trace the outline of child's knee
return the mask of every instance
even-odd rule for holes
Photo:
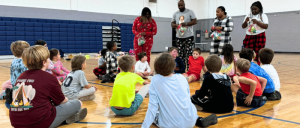
[[[80,102],[80,109],[82,107],[82,103],[79,99],[78,101]]]

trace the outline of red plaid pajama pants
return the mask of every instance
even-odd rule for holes
[[[244,41],[243,39],[243,44],[244,48],[249,48],[255,51],[256,55],[255,61],[258,61],[258,53],[260,49],[264,48],[266,43],[266,39],[265,32],[264,32],[262,33],[261,33],[257,35],[246,35]]]
[[[104,69],[97,67],[93,70],[93,73],[98,77],[100,75],[105,75],[106,74],[106,70],[107,69],[103,68]]]

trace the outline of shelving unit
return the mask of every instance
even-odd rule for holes
[[[117,43],[117,51],[121,51],[121,28],[119,26],[119,22],[117,20],[113,19],[112,21],[112,25],[110,26],[102,26],[102,35],[103,45],[103,49],[107,49],[106,47],[106,43],[110,41],[113,41]]]

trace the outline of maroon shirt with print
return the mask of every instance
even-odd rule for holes
[[[12,104],[16,104],[21,101],[21,106],[17,106],[11,107],[9,115],[10,115],[11,125],[16,128],[20,127],[25,128],[45,128],[50,126],[54,120],[56,116],[56,110],[55,106],[59,105],[65,98],[61,90],[61,86],[60,86],[56,77],[44,71],[40,70],[29,70],[22,73],[19,77],[16,82],[16,86],[23,83],[23,87],[19,85],[19,88],[23,88],[25,93],[21,93],[22,89],[12,97],[16,97]],[[31,108],[21,107],[24,102],[30,103]],[[32,93],[35,88],[35,97]],[[32,88],[30,86],[31,84]],[[25,87],[24,85],[25,82]]]

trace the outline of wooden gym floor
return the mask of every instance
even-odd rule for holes
[[[282,99],[278,101],[268,101],[261,107],[257,108],[239,107],[235,107],[233,112],[224,114],[217,114],[218,118],[218,124],[211,126],[211,128],[233,128],[231,127],[238,128],[242,127],[253,128],[276,128],[282,128],[286,127],[291,128],[300,128],[300,103],[299,99],[300,95],[300,54],[286,54],[276,53],[274,58],[272,64],[276,69],[279,75],[281,83],[281,87],[280,91],[282,95]],[[86,77],[89,83],[97,87],[96,98],[94,101],[84,101],[82,106],[88,108],[88,114],[86,118],[80,122],[69,125],[64,125],[60,128],[75,128],[98,127],[140,127],[145,117],[149,100],[147,97],[145,99],[140,107],[134,115],[125,117],[123,116],[116,116],[111,110],[109,104],[110,97],[112,96],[112,91],[113,83],[108,83],[102,84],[101,81],[96,78],[93,73],[93,69],[97,66],[97,59],[89,59],[87,62],[87,68],[85,71]],[[4,128],[12,127],[10,124],[8,109],[4,106],[4,100],[0,100],[0,126]],[[0,83],[2,83],[10,78],[10,72],[9,68],[12,60],[8,61],[4,61],[0,62],[0,70],[2,74],[0,78]],[[197,81],[199,82],[190,83],[190,87],[191,95],[193,95],[196,90],[200,88],[202,81]],[[198,111],[198,115],[204,117],[212,114],[207,112]],[[66,68],[70,70],[70,62],[62,60],[63,63]],[[151,66],[153,70],[153,62],[157,54],[151,54]],[[202,53],[202,56],[206,59],[209,53]],[[142,87],[142,85],[136,85],[137,90]],[[238,56],[237,52],[235,56]]]

